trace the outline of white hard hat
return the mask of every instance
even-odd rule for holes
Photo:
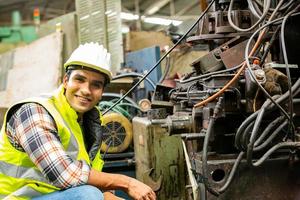
[[[104,45],[100,45],[97,43],[92,42],[90,43],[86,43],[79,46],[78,48],[74,50],[70,57],[66,62],[64,66],[66,70],[69,66],[81,66],[93,69],[98,71],[108,76],[109,80],[107,81],[111,81],[112,77],[112,73],[110,71],[111,60],[110,58],[111,56],[103,46]]]

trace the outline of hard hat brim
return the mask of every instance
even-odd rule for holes
[[[112,79],[112,77],[111,72],[105,69],[98,66],[93,65],[88,63],[77,61],[72,61],[67,63],[66,64],[65,62],[64,67],[66,71],[68,67],[73,65],[78,66],[83,66],[87,68],[90,68],[106,75],[109,79],[110,82]]]

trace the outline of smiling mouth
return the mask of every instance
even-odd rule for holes
[[[90,100],[89,98],[77,95],[73,95],[81,101],[84,102],[91,102],[91,98]]]

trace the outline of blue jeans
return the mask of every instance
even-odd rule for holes
[[[92,200],[104,200],[103,193],[97,188],[93,186],[89,185],[82,185],[84,186],[80,186],[72,188],[71,188],[64,190],[58,191],[44,195],[39,197],[33,198],[33,200],[81,200],[85,199]]]

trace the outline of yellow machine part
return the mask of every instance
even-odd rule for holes
[[[124,116],[120,114],[116,113],[108,113],[103,116],[102,121],[102,125],[104,126],[102,138],[101,150],[102,152],[113,153],[119,153],[125,151],[131,143],[132,141],[133,136],[132,125],[130,121]]]

